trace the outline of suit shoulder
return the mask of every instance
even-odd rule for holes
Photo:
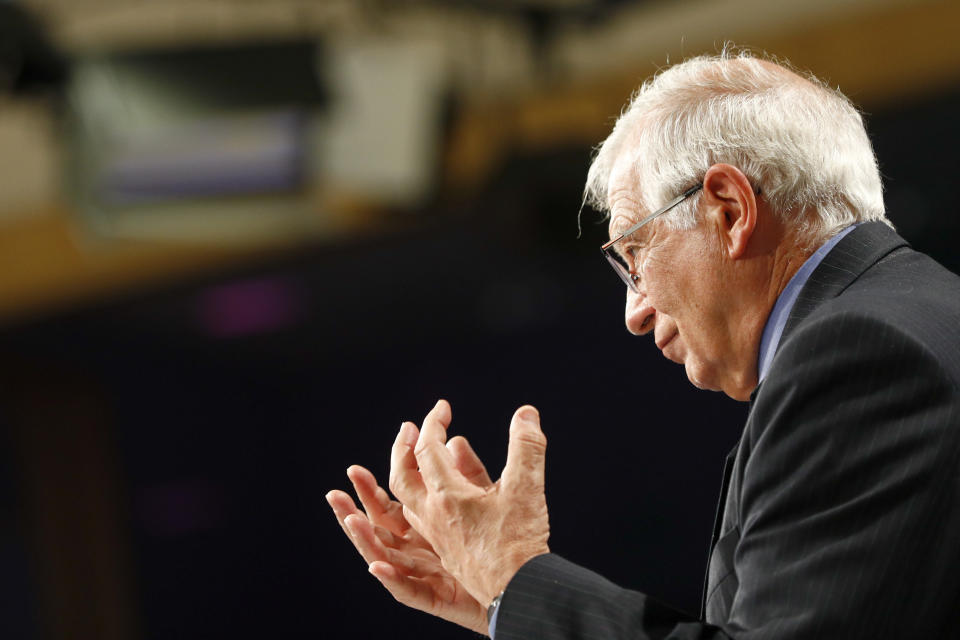
[[[960,446],[960,355],[955,321],[949,331],[941,318],[916,317],[883,295],[873,296],[869,303],[860,296],[843,295],[818,307],[781,343],[768,374],[756,397],[747,428],[747,441],[754,445],[763,435],[794,431],[800,424],[811,437],[832,440],[857,432],[847,429],[852,425],[869,426],[870,431],[888,428],[898,431],[904,421],[925,424],[925,430],[940,434],[929,441],[952,442]]]
[[[931,315],[920,305],[912,309],[883,304],[886,300],[874,298],[868,302],[850,298],[842,304],[827,303],[813,313],[785,339],[778,350],[771,367],[771,378],[776,371],[792,371],[794,375],[813,375],[826,378],[871,374],[891,384],[911,375],[924,379],[945,382],[956,392],[960,392],[960,339],[956,329],[960,324],[960,315]],[[879,305],[885,307],[882,313],[872,307]]]
[[[960,289],[960,278],[923,254],[906,249],[889,257],[870,269],[837,296],[824,301],[785,338],[777,355],[781,360],[792,361],[809,357],[830,361],[831,366],[842,366],[845,358],[850,366],[881,366],[905,376],[908,365],[925,367],[930,373],[950,380],[954,389],[960,389]]]

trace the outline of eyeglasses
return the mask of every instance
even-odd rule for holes
[[[606,258],[620,278],[633,293],[640,293],[637,283],[641,275],[636,272],[633,265],[627,263],[627,259],[615,251],[615,245],[624,238],[634,233],[642,227],[675,207],[702,188],[702,184],[697,184],[685,191],[658,210],[642,219],[615,238],[604,244],[601,248]]]

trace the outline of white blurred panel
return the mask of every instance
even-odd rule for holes
[[[327,50],[326,78],[331,98],[330,110],[321,129],[319,144],[319,170],[323,181],[342,191],[355,194],[369,201],[405,205],[414,205],[430,192],[436,182],[443,91],[445,87],[446,66],[443,48],[426,41],[395,39],[351,39],[331,42]]]

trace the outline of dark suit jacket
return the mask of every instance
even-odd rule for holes
[[[749,416],[738,448],[729,456],[708,568],[702,616],[697,620],[668,608],[644,594],[620,588],[600,576],[550,553],[529,561],[511,581],[500,604],[496,640],[654,638],[960,638],[960,279],[917,251],[882,223],[867,223],[853,230],[827,255],[804,286],[791,313],[767,377],[753,394]]]

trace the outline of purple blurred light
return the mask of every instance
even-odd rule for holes
[[[203,331],[216,338],[230,338],[274,331],[294,325],[302,315],[301,297],[296,287],[283,278],[260,278],[216,286],[202,293],[198,301],[198,319]]]

